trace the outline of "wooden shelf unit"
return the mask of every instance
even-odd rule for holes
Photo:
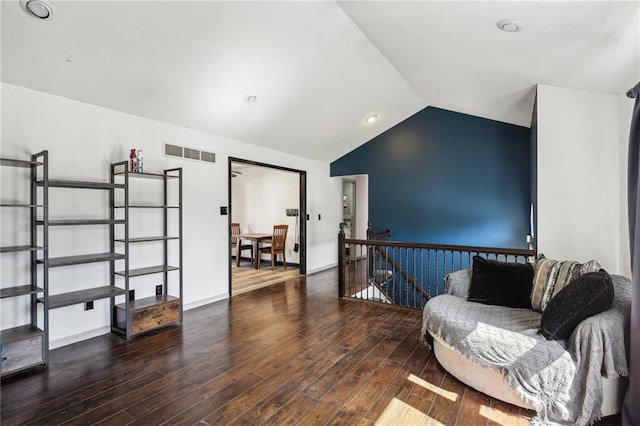
[[[53,309],[100,299],[121,295],[125,293],[125,289],[112,286],[104,286],[100,287],[92,288],[73,292],[70,292],[52,296],[49,296],[49,301],[50,309]]]
[[[122,180],[125,188],[124,199],[118,204],[112,203],[112,219],[118,211],[123,210],[124,220],[123,229],[118,238],[113,232],[112,245],[112,252],[123,245],[125,256],[123,270],[114,271],[112,275],[113,284],[117,278],[124,281],[124,303],[112,304],[112,331],[122,334],[125,338],[129,339],[141,333],[171,324],[181,324],[183,319],[183,283],[182,228],[182,168],[168,169],[161,173],[133,173],[128,170],[127,162],[112,164],[112,183]],[[161,234],[131,237],[130,232],[130,213],[131,209],[160,209],[163,215],[163,229]],[[134,179],[150,179],[162,182],[163,204],[130,204],[129,189]],[[130,269],[130,244],[163,244],[163,264]],[[163,278],[162,285],[162,294],[136,299],[130,279],[153,274],[161,274]],[[169,210],[178,210],[172,220],[177,220],[178,235],[169,235]],[[178,294],[169,294],[169,273],[178,274]],[[169,250],[178,250],[178,265],[168,265]],[[177,191],[177,204],[169,204],[169,191]]]
[[[74,287],[81,287],[77,290],[54,294],[50,291],[42,298],[37,299],[47,306],[48,310],[109,298],[114,304],[114,298],[125,293],[125,289],[112,284],[100,286],[83,286],[81,281],[74,278]],[[88,253],[54,257],[47,256],[37,259],[35,263],[44,265],[45,275],[48,282],[49,269],[76,265],[105,262],[110,262],[110,271],[114,271],[114,262],[125,258],[125,254],[112,251],[105,253]],[[112,214],[111,202],[114,198],[114,191],[119,190],[125,191],[124,185],[105,182],[51,179],[46,178],[35,182],[35,186],[45,188],[44,192],[48,196],[50,188],[57,188],[94,191],[109,191],[109,202],[105,204],[105,208]],[[51,220],[47,217],[35,221],[35,225],[42,228],[47,236],[50,227],[79,226],[83,227],[108,226],[109,231],[106,237],[107,241],[112,239],[114,225],[124,223],[124,220],[116,220],[112,215],[107,218],[80,218]],[[52,289],[55,289],[55,285],[51,285]]]
[[[108,253],[89,254],[68,256],[63,257],[49,258],[49,267],[57,267],[90,263],[119,260],[124,258],[124,254],[112,252]],[[38,263],[44,263],[44,259],[38,259]]]
[[[0,337],[2,363],[1,368],[1,375],[13,374],[37,366],[46,366],[48,362],[48,315],[46,303],[48,288],[45,276],[42,285],[38,285],[38,269],[36,258],[40,252],[46,258],[48,241],[45,232],[39,240],[37,227],[35,223],[39,213],[45,222],[48,216],[47,197],[43,196],[43,202],[38,201],[36,183],[39,172],[45,182],[47,180],[48,170],[48,151],[43,151],[32,156],[31,160],[22,160],[6,158],[0,158],[0,166],[30,169],[30,199],[28,203],[23,200],[12,202],[4,200],[0,203],[1,208],[10,208],[27,209],[29,216],[29,244],[24,244],[0,247],[0,253],[29,253],[29,259],[24,261],[24,265],[29,267],[30,283],[15,285],[3,285],[0,289],[0,298],[7,303],[25,303],[23,298],[27,297],[29,301],[29,323],[1,330]],[[39,298],[43,300],[43,306],[38,306]]]
[[[26,285],[14,286],[0,289],[0,299],[8,298],[26,295],[40,293],[45,292],[43,288],[33,284]]]

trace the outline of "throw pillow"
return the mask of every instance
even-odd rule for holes
[[[467,300],[469,296],[470,286],[472,275],[472,268],[467,268],[460,270],[448,274],[444,277],[447,287],[447,294],[448,294],[460,297]]]
[[[530,297],[534,273],[531,264],[512,263],[489,260],[477,255],[473,257],[472,274],[470,289],[469,301],[520,308],[530,308]]]
[[[544,312],[550,300],[567,285],[571,281],[586,273],[599,271],[602,267],[597,260],[591,260],[583,264],[575,261],[562,261],[546,258],[543,254],[539,254],[536,260],[533,287],[531,294],[531,308],[540,312]]]
[[[585,319],[604,311],[610,308],[614,297],[614,289],[612,279],[605,270],[583,274],[569,283],[551,299],[542,315],[540,333],[548,340],[564,340],[569,338],[577,325]]]

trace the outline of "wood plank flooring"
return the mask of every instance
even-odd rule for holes
[[[437,425],[527,425],[532,413],[487,397],[463,385],[444,371],[420,340],[420,312],[387,306],[337,298],[337,273],[334,269],[305,277],[299,277],[186,312],[183,327],[170,327],[126,341],[114,335],[105,335],[51,351],[51,367],[3,379],[1,389],[1,425],[91,425],[258,425],[289,424],[391,425],[408,424]],[[596,423],[601,426],[617,424],[615,417]]]
[[[277,265],[274,271],[271,270],[270,262],[262,262],[261,268],[257,271],[247,260],[240,263],[240,267],[236,267],[235,262],[232,262],[232,295],[234,296],[285,281],[291,278],[297,278],[299,274],[299,268],[290,266],[285,270],[282,265]]]

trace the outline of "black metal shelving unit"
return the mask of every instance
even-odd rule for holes
[[[112,251],[118,246],[124,247],[125,258],[123,270],[112,270],[112,286],[118,278],[124,281],[124,303],[112,304],[112,331],[120,334],[128,339],[146,331],[171,324],[182,323],[183,319],[183,260],[182,203],[182,168],[167,169],[160,173],[134,173],[129,171],[127,162],[112,163],[112,182],[121,181],[125,187],[124,197],[116,202],[113,198],[111,218],[115,220],[117,216],[125,222],[112,225]],[[131,236],[130,211],[139,209],[158,209],[163,211],[163,227],[161,235]],[[150,204],[130,203],[129,189],[134,181],[140,179],[162,181],[163,200],[162,204]],[[163,244],[163,255],[162,264],[130,269],[130,244]],[[137,299],[130,279],[159,273],[162,277],[162,292],[151,296]],[[170,295],[169,286],[169,273],[178,275],[178,292]],[[176,253],[172,250],[177,250],[177,265],[169,265],[169,252]],[[169,221],[177,228],[177,235],[169,235]],[[170,191],[176,200],[169,204]],[[123,225],[116,234],[116,225]],[[170,219],[170,210],[175,212]]]
[[[111,298],[112,304],[114,297],[124,294],[126,290],[111,284],[84,288],[69,292],[54,294],[46,293],[44,298],[37,299],[46,306],[45,310],[55,309],[63,307],[107,298]],[[41,258],[35,259],[35,263],[43,265],[45,281],[49,282],[49,269],[74,265],[103,262],[109,262],[112,270],[115,260],[125,259],[125,254],[112,251],[105,253],[90,253],[56,257],[49,257],[48,254]],[[48,179],[46,174],[43,179],[36,180],[35,185],[42,189],[48,200],[50,188],[74,189],[94,191],[109,191],[110,200],[116,190],[125,190],[125,186],[108,182],[98,182],[71,180]],[[116,220],[112,217],[100,219],[60,219],[50,220],[48,216],[34,220],[34,225],[42,228],[44,234],[48,236],[50,227],[56,227],[75,226],[88,227],[109,225],[111,228],[114,224],[123,223],[125,221]]]
[[[47,247],[48,243],[46,231],[42,233],[42,237],[39,242],[36,220],[40,211],[41,220],[46,223],[48,219],[48,211],[46,194],[39,203],[36,185],[39,170],[42,177],[46,182],[48,171],[48,151],[43,151],[32,156],[31,160],[21,160],[6,158],[0,158],[0,166],[30,169],[30,202],[0,202],[0,208],[10,208],[25,209],[29,211],[30,227],[30,244],[7,246],[0,247],[0,253],[10,253],[29,252],[30,283],[4,286],[0,290],[0,299],[15,299],[27,296],[29,300],[30,323],[2,330],[0,334],[0,341],[2,348],[2,362],[1,375],[5,375],[14,373],[37,366],[48,364],[48,301],[47,292],[48,288],[46,276],[44,276],[42,284],[38,284],[38,270],[36,259],[40,252],[45,260],[48,252]],[[44,302],[41,315],[38,305],[39,298]]]

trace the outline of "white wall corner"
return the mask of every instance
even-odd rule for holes
[[[628,215],[628,196],[627,192],[628,184],[628,164],[628,149],[631,121],[633,111],[634,101],[626,97],[626,95],[620,95],[619,109],[620,125],[620,193],[620,247],[619,268],[620,274],[631,277]]]
[[[549,257],[584,261],[595,258],[611,273],[621,273],[622,205],[621,196],[622,192],[620,170],[624,155],[621,148],[620,95],[548,86],[538,85],[538,250]]]

